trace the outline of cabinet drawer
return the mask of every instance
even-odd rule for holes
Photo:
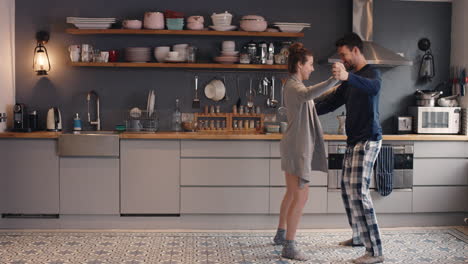
[[[269,200],[269,187],[262,188],[220,187],[181,187],[181,213],[190,214],[268,214]]]
[[[327,187],[311,187],[309,191],[309,197],[304,209],[304,213],[327,213]],[[270,190],[270,214],[280,214],[280,207],[283,197],[285,193],[286,189],[285,187],[271,187]]]
[[[280,141],[276,141],[278,142],[271,142],[270,145],[270,153],[271,157],[281,157],[280,152]],[[328,142],[325,142],[325,148],[326,154],[328,157]]]
[[[468,187],[443,186],[437,187],[413,187],[413,212],[468,212]]]
[[[284,171],[281,170],[281,160],[279,159],[271,159],[270,162],[270,185],[273,186],[285,186],[285,178]],[[318,171],[314,171],[310,180],[310,186],[327,186],[327,174],[323,172]]]
[[[468,185],[468,159],[462,159],[464,158],[457,159],[414,159],[414,185]]]
[[[60,158],[60,214],[119,214],[119,159],[113,158]]]
[[[181,159],[181,185],[186,186],[202,185],[225,186],[239,185],[240,186],[250,186],[252,185],[269,186],[269,173],[268,169],[269,163],[269,159]]]
[[[269,157],[270,147],[269,142],[257,141],[204,141],[199,140],[195,141],[181,141],[181,156],[184,157]]]
[[[374,191],[371,191],[372,200],[374,205],[374,208],[377,213],[408,213],[412,212],[412,191],[401,190],[395,191],[395,190],[388,196],[384,197]],[[328,213],[345,213],[343,202],[341,196],[341,191],[332,191],[328,193]]]
[[[444,142],[439,141],[437,142],[425,142],[416,141],[414,144],[414,157],[467,157],[467,153],[465,148],[467,143],[461,141],[449,142],[444,141]]]

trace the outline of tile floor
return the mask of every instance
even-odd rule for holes
[[[350,263],[350,260],[363,254],[364,248],[347,248],[338,246],[337,242],[350,238],[350,230],[301,230],[298,235],[298,241],[302,249],[311,257],[311,261],[303,262],[289,261],[280,257],[281,247],[271,245],[273,231],[161,231],[147,230],[143,231],[117,230],[41,230],[35,231],[1,230],[0,235],[0,263],[30,264],[46,263],[50,264],[75,263],[91,264],[118,263],[130,264],[153,263],[175,264],[182,263],[237,263],[241,264],[260,263]],[[457,263],[468,263],[468,228],[456,227],[447,227],[443,228],[414,228],[382,229],[382,237],[386,259],[385,263],[438,263],[442,264]]]

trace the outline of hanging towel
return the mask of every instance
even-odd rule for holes
[[[392,192],[393,186],[393,181],[394,159],[394,154],[393,149],[391,145],[383,145],[377,158],[376,163],[375,179],[376,181],[376,190],[383,196],[388,196]]]

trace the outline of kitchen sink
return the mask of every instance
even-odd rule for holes
[[[64,157],[118,157],[120,152],[119,136],[117,131],[82,131],[79,133],[74,134],[67,133],[61,134],[58,139],[58,152],[59,156]]]
[[[116,131],[109,131],[101,130],[99,131],[82,131],[66,132],[65,134],[82,135],[90,135],[113,134],[117,134],[120,132]]]

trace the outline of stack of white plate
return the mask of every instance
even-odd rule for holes
[[[113,23],[116,23],[116,18],[94,18],[74,17],[67,17],[67,23],[69,23],[74,24],[77,28],[82,29],[107,29],[111,27]]]
[[[466,135],[468,135],[468,108],[462,108],[461,117],[461,134]]]
[[[280,22],[277,22],[273,23],[273,25],[279,28],[282,32],[297,33],[302,31],[303,29],[304,28],[312,26],[309,24],[311,23],[296,23]]]
[[[215,61],[219,63],[226,64],[230,64],[239,62],[239,52],[237,51],[221,51],[221,55],[214,58]]]
[[[129,62],[146,62],[151,61],[151,48],[149,47],[128,47],[130,48],[125,48],[124,57],[125,55],[125,60]]]

